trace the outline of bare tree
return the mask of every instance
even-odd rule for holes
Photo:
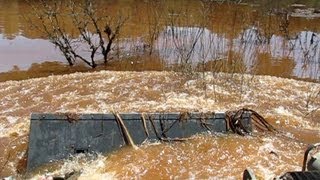
[[[148,15],[147,19],[148,31],[147,38],[146,38],[149,48],[149,55],[153,54],[155,42],[157,40],[161,30],[163,26],[163,21],[162,23],[164,17],[165,11],[164,5],[164,1],[158,0],[152,0],[154,1],[149,1],[147,2],[148,8]]]
[[[75,0],[70,0],[66,2],[62,0],[49,1],[45,0],[37,0],[36,3],[29,2],[29,5],[33,8],[32,16],[36,16],[37,21],[30,17],[26,18],[28,20],[32,27],[44,34],[61,52],[71,67],[79,59],[94,69],[97,65],[96,60],[98,60],[96,55],[102,55],[104,64],[107,64],[108,60],[108,56],[112,50],[112,46],[119,34],[121,29],[128,18],[119,14],[114,17],[114,14],[110,15],[105,15],[105,12],[100,12],[96,0],[82,0],[75,2]],[[66,22],[71,24],[73,29],[77,31],[77,36],[66,30]],[[90,58],[85,57],[81,51],[89,52]],[[72,22],[67,22],[68,20]]]

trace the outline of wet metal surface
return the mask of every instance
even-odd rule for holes
[[[65,158],[81,153],[109,153],[118,149],[125,144],[122,133],[114,115],[112,114],[80,114],[71,119],[69,115],[49,114],[32,114],[31,119],[31,123],[29,139],[28,158],[28,170],[32,170],[40,165]],[[227,122],[224,113],[207,114],[197,113],[190,113],[184,116],[179,113],[150,113],[142,115],[134,114],[120,114],[121,117],[132,138],[134,143],[139,144],[147,140],[152,141],[158,140],[163,137],[169,141],[171,140],[188,138],[199,133],[207,132],[216,133],[227,133]],[[242,120],[245,126],[251,126],[249,117]],[[142,116],[146,118],[144,123]]]

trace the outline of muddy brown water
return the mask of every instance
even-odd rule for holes
[[[235,74],[207,74],[203,77],[185,77],[182,73],[147,71],[149,72],[102,71],[87,73],[78,73],[40,78],[21,81],[9,81],[0,83],[0,127],[1,165],[5,164],[0,176],[16,175],[24,172],[22,168],[25,164],[24,153],[26,152],[30,113],[35,112],[107,113],[116,110],[120,112],[149,112],[224,111],[246,107],[256,110],[278,129],[279,133],[263,134],[256,132],[251,136],[245,137],[234,135],[198,135],[189,141],[181,143],[147,143],[139,146],[138,150],[123,148],[111,154],[103,155],[91,161],[84,160],[79,157],[43,167],[28,176],[36,179],[47,173],[61,176],[73,170],[81,170],[83,179],[127,178],[132,177],[145,179],[156,178],[223,178],[240,178],[244,169],[250,166],[260,177],[269,179],[288,171],[300,170],[304,151],[308,144],[318,142],[320,138],[319,110],[320,98],[311,98],[308,107],[306,105],[308,98],[320,88],[318,83],[314,83],[268,76],[255,76]]]
[[[184,48],[190,49],[193,43],[194,36],[201,31],[200,37],[189,60],[193,64],[210,64],[223,63],[229,69],[228,62],[236,62],[232,71],[241,72],[248,72],[265,75],[269,75],[317,80],[319,79],[319,43],[320,39],[319,28],[320,19],[315,16],[306,17],[302,14],[288,17],[276,8],[290,7],[291,1],[276,3],[266,3],[262,0],[262,5],[237,5],[216,3],[203,5],[198,1],[160,1],[159,3],[116,0],[111,2],[99,1],[102,10],[112,16],[119,9],[125,11],[130,18],[123,29],[119,44],[122,55],[113,58],[117,63],[121,64],[126,55],[135,57],[133,63],[139,62],[140,54],[149,54],[143,47],[150,44],[154,49],[152,58],[148,58],[162,63],[163,67],[158,67],[158,63],[154,64],[152,69],[162,69],[170,64],[179,63],[186,52],[180,50]],[[29,17],[31,9],[24,0],[14,0],[10,1],[0,0],[0,72],[20,69],[25,70],[35,63],[42,63],[46,61],[55,61],[66,62],[58,50],[48,41],[44,35],[32,29],[24,17]],[[158,24],[159,37],[151,41],[149,35],[154,24]],[[316,12],[319,4],[309,1],[303,1],[307,6],[302,8],[314,7]],[[70,33],[76,35],[71,24],[66,20],[65,27]],[[138,64],[140,69],[150,70],[150,63],[144,69],[144,64]],[[119,65],[116,70],[127,70],[129,67]],[[215,66],[210,66],[212,71],[222,71]],[[272,10],[273,14],[267,13],[268,8]],[[295,12],[295,8],[289,8],[291,12]],[[26,79],[29,75],[21,75]],[[4,80],[11,78],[2,76]],[[170,33],[175,31],[175,37]],[[51,64],[46,64],[48,70]]]
[[[266,15],[259,6],[222,4],[215,4],[204,22],[205,26],[200,26],[199,10],[202,5],[196,1],[164,1],[163,13],[172,10],[187,10],[190,14],[188,21],[183,19],[172,26],[164,20],[157,40],[153,42],[156,50],[152,56],[140,53],[122,57],[115,57],[107,66],[98,68],[102,72],[82,73],[70,73],[93,71],[81,65],[74,68],[64,66],[61,62],[65,62],[60,54],[43,35],[31,30],[21,16],[27,14],[31,10],[23,0],[0,0],[0,82],[0,169],[0,177],[23,173],[25,164],[24,154],[27,148],[29,125],[29,115],[33,112],[64,112],[95,113],[108,112],[116,109],[120,112],[147,112],[224,111],[246,107],[257,110],[282,132],[281,134],[257,134],[252,137],[199,135],[189,142],[168,144],[164,143],[149,143],[141,145],[137,152],[127,147],[108,155],[103,155],[91,162],[84,162],[80,160],[67,160],[56,165],[45,166],[31,175],[36,179],[48,172],[59,175],[75,170],[83,170],[82,179],[132,178],[153,179],[231,178],[240,178],[244,169],[249,166],[262,178],[269,179],[288,171],[300,170],[303,153],[308,144],[320,141],[320,100],[317,94],[320,84],[281,78],[285,77],[315,81],[319,80],[319,47],[320,33],[319,18],[289,17],[288,27],[283,27],[283,15]],[[131,17],[122,34],[124,51],[130,53],[132,49],[139,49],[143,43],[148,41],[148,26],[152,23],[148,18],[155,14],[155,8],[145,1],[120,1],[101,1],[108,10],[127,9]],[[251,72],[263,75],[271,75],[279,77],[262,76],[216,74],[203,77],[187,77],[183,74],[161,71],[171,69],[166,65],[178,62],[177,48],[172,42],[189,47],[188,40],[201,31],[200,41],[190,59],[199,70],[216,71],[216,67],[222,67],[219,71],[230,72],[229,64],[236,60],[236,72]],[[33,78],[44,77],[40,79],[33,79],[22,81],[7,81]],[[173,31],[178,32],[177,39],[169,32]],[[52,74],[71,74],[57,76],[45,77]],[[102,70],[120,70],[125,72],[111,72]],[[304,1],[309,5],[313,3]]]

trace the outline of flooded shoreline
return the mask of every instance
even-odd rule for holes
[[[131,17],[122,31],[121,36],[113,46],[113,51],[109,61],[118,62],[120,67],[123,60],[130,58],[138,60],[152,54],[149,58],[162,63],[159,68],[159,63],[153,64],[154,68],[165,70],[173,63],[189,63],[199,66],[203,64],[216,64],[221,62],[229,70],[233,65],[237,69],[236,73],[250,73],[311,80],[319,81],[319,36],[320,29],[315,25],[319,23],[320,18],[315,17],[307,18],[294,15],[300,9],[307,9],[314,6],[288,6],[283,11],[265,12],[258,6],[229,4],[207,4],[207,9],[200,3],[193,0],[191,4],[181,1],[164,1],[158,4],[144,2],[136,3],[131,2],[126,5],[120,0],[110,4],[97,1],[107,9],[116,10],[120,8],[127,9]],[[15,69],[27,70],[35,63],[41,64],[47,61],[60,62],[67,62],[62,55],[49,41],[44,35],[31,28],[25,19],[30,9],[27,4],[17,0],[10,2],[4,1],[0,4],[6,4],[8,9],[0,8],[0,58],[0,72],[4,73]],[[78,36],[71,24],[66,22],[65,28],[74,37]],[[215,66],[205,71],[226,72]],[[207,18],[203,19],[204,14],[198,13],[205,10]],[[88,56],[88,52],[84,51],[80,55]],[[279,4],[269,6],[276,9]],[[187,20],[185,14],[189,14]],[[289,16],[292,10],[293,15]],[[117,70],[127,70],[119,68]],[[194,43],[195,47],[191,48]]]
[[[113,42],[107,61],[102,60],[102,52],[96,52],[93,57],[88,50],[96,48],[101,39],[93,31],[86,34],[95,43],[89,48],[69,18],[62,18],[63,29],[71,42],[75,42],[72,46],[81,57],[90,58],[98,63],[98,67],[93,68],[76,58],[73,66],[69,66],[60,51],[50,43],[47,35],[34,30],[26,20],[28,15],[35,24],[40,22],[33,15],[29,5],[24,0],[0,1],[0,178],[12,176],[22,179],[40,179],[49,176],[62,176],[71,172],[80,172],[79,179],[125,179],[129,178],[146,179],[154,178],[179,179],[219,178],[240,179],[244,168],[251,167],[261,179],[271,179],[288,171],[301,171],[303,152],[309,144],[320,142],[320,34],[320,4],[313,1],[294,1],[302,4],[293,4],[291,0],[272,2],[263,0],[257,5],[248,0],[242,4],[207,1],[176,0],[148,1],[123,0],[107,1],[97,0],[99,13],[108,13],[111,19],[123,15],[129,16],[119,35]],[[145,142],[136,150],[125,146],[110,154],[100,154],[91,159],[79,155],[75,157],[43,166],[31,173],[26,174],[26,159],[31,113],[109,113],[115,111],[120,113],[185,112],[223,112],[248,108],[256,111],[279,131],[272,133],[254,132],[252,136],[241,136],[230,134],[197,134],[189,141],[179,143]],[[61,18],[68,14],[70,9],[63,6],[60,10]],[[105,26],[105,36],[103,40],[109,39],[112,28]]]

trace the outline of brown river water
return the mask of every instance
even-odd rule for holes
[[[194,64],[202,63],[207,64],[207,71],[210,64],[223,63],[230,61],[236,61],[239,67],[236,71],[267,75],[308,79],[313,81],[319,79],[319,61],[320,57],[319,36],[319,17],[318,8],[319,4],[312,1],[303,1],[307,6],[302,8],[305,12],[290,6],[291,1],[264,3],[260,6],[243,4],[239,5],[226,4],[202,4],[198,1],[170,1],[157,1],[159,3],[116,0],[118,1],[98,1],[108,14],[112,16],[120,9],[125,15],[130,17],[128,21],[123,28],[120,38],[115,45],[115,54],[112,59],[116,61],[130,57],[132,61],[138,64],[140,69],[151,70],[165,69],[168,65],[176,63],[188,52],[183,51],[193,45],[195,35],[199,37],[189,61]],[[32,28],[26,19],[30,17],[31,8],[24,0],[14,0],[10,1],[0,0],[0,72],[20,69],[25,70],[42,62],[53,61],[66,62],[58,50],[49,42],[45,36]],[[72,36],[77,36],[73,26],[66,20],[64,27]],[[153,47],[153,56],[146,57],[141,60],[140,54],[147,54],[146,45]],[[128,70],[127,66],[118,65],[115,70]],[[154,30],[160,33],[155,39],[150,38]],[[266,12],[269,7],[279,8],[270,13]],[[49,64],[44,64],[47,70],[56,69]],[[282,12],[281,8],[288,8],[289,15]],[[153,65],[149,63],[143,68],[146,61],[158,62]],[[20,79],[15,77],[7,78],[1,73],[2,79]],[[32,68],[30,73],[23,76],[29,76],[38,68]],[[313,8],[308,12],[308,6]],[[87,52],[80,52],[85,56]],[[158,67],[160,63],[164,67]],[[215,68],[208,69],[217,71]]]
[[[198,1],[162,1],[161,6],[151,5],[146,1],[101,1],[110,12],[120,9],[124,10],[132,16],[125,27],[117,45],[121,50],[121,54],[115,54],[108,67],[100,67],[98,72],[83,72],[92,71],[80,65],[72,69],[54,61],[65,62],[63,58],[44,36],[31,29],[21,15],[27,15],[30,9],[23,0],[0,0],[0,73],[0,143],[0,178],[12,175],[21,179],[40,179],[44,174],[61,176],[74,170],[82,172],[80,179],[240,179],[245,168],[251,167],[260,179],[271,179],[288,171],[301,170],[304,151],[309,144],[320,142],[320,87],[319,82],[320,37],[319,20],[317,13],[300,13],[294,9],[288,20],[281,15],[265,15],[261,6],[247,5],[215,4],[207,17],[202,21],[198,15],[202,7]],[[147,142],[139,146],[137,150],[126,147],[110,154],[102,154],[92,160],[87,160],[80,155],[72,159],[44,166],[29,174],[24,174],[25,158],[28,143],[29,121],[31,112],[109,113],[114,110],[121,112],[177,112],[196,111],[203,112],[237,110],[244,107],[250,108],[257,111],[280,131],[276,133],[268,133],[254,132],[252,136],[199,134],[193,137],[190,141],[173,143]],[[193,36],[199,33],[199,40],[190,58],[195,67],[204,64],[200,69],[213,72],[188,74],[164,70],[172,70],[169,66],[176,63],[179,58],[179,45],[189,47]],[[140,49],[148,40],[148,27],[153,24],[152,17],[162,11],[165,17],[158,17],[161,25],[159,37],[152,42],[155,50],[152,56]],[[188,17],[172,25],[164,20],[177,14],[170,9],[177,9],[191,13]],[[239,59],[237,70],[232,73],[227,69],[221,69],[217,72],[211,68],[218,64],[226,65],[234,59]],[[308,0],[307,6],[318,8]],[[46,77],[41,77],[52,74],[66,74]],[[280,9],[283,5],[278,3],[274,5]],[[174,39],[178,46],[172,44]],[[172,30],[178,34],[170,34]],[[7,81],[25,79],[20,81]]]

